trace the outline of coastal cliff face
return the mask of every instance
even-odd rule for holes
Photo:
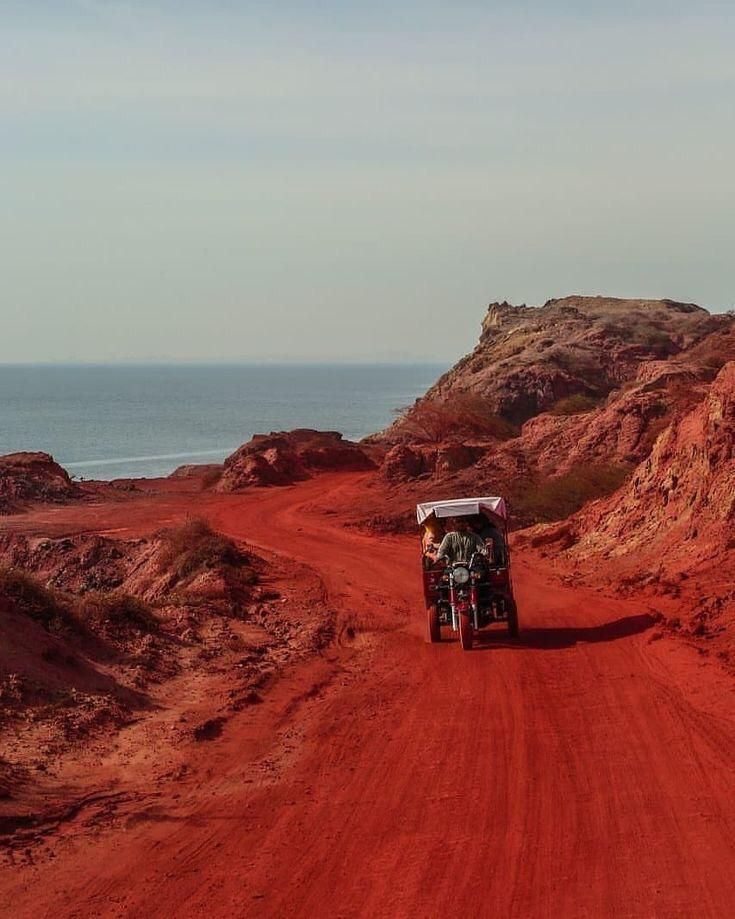
[[[492,303],[485,318],[479,344],[387,430],[373,439],[389,448],[380,472],[389,490],[417,494],[428,489],[442,497],[468,490],[510,495],[517,525],[565,518],[589,500],[615,491],[650,454],[656,439],[675,417],[705,397],[719,368],[735,357],[735,316],[710,314],[696,305],[662,301],[570,297],[535,308]]]
[[[504,302],[491,304],[483,321],[478,346],[447,372],[418,403],[418,407],[471,395],[483,398],[487,411],[517,425],[553,407],[562,400],[576,395],[598,400],[638,377],[642,364],[675,358],[721,327],[723,319],[695,305],[674,302],[573,296],[549,301],[541,307],[514,306]],[[411,410],[385,433],[388,440],[399,441],[407,428],[410,432],[413,415]]]

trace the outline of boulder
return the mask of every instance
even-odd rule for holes
[[[0,456],[0,513],[13,513],[23,509],[24,505],[33,502],[44,502],[63,503],[82,495],[81,489],[72,482],[67,472],[49,454],[41,452],[22,452]]]
[[[232,492],[255,486],[286,485],[309,477],[315,473],[325,471],[351,471],[368,470],[375,467],[374,462],[358,444],[345,440],[339,432],[321,432],[309,429],[298,429],[290,432],[273,433],[266,435],[256,435],[225,460],[222,476],[214,487],[219,492]]]

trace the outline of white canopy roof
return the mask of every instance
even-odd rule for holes
[[[486,496],[461,499],[421,503],[416,505],[417,520],[420,525],[433,513],[437,518],[442,518],[475,515],[488,512],[506,520],[507,514],[506,505],[503,497],[494,497]]]

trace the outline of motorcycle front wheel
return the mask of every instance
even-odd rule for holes
[[[459,623],[460,643],[463,650],[467,651],[472,649],[473,645],[473,628],[472,621],[469,614],[465,613],[459,613]]]

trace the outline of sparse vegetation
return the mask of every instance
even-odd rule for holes
[[[571,376],[585,382],[594,382],[599,375],[598,361],[594,351],[588,347],[581,346],[575,343],[567,344],[558,344],[542,353],[538,359],[542,362],[553,365],[565,371]]]
[[[18,673],[10,673],[0,680],[0,706],[12,705],[21,703],[23,699],[23,679]]]
[[[220,589],[214,588],[209,592],[198,587],[197,597],[192,597],[186,590],[188,584],[199,575],[208,571],[216,571],[222,578],[226,586],[227,603],[240,602],[258,578],[248,559],[231,539],[213,530],[206,520],[192,517],[179,526],[164,530],[161,534],[162,544],[158,560],[159,569],[170,573],[173,577],[170,599],[178,598],[188,606],[203,604],[210,606],[224,599]],[[186,593],[184,601],[182,591]]]
[[[204,570],[222,567],[239,567],[244,564],[245,558],[232,540],[214,531],[206,520],[201,518],[190,518],[179,526],[167,529],[161,532],[162,546],[159,558],[160,570],[171,570],[179,581],[189,579]]]
[[[57,594],[46,588],[31,576],[15,568],[0,567],[0,598],[5,597],[14,609],[28,616],[49,631],[61,630],[71,623],[71,615],[68,607]]]
[[[511,495],[511,505],[515,515],[522,524],[558,521],[570,516],[588,502],[611,494],[623,484],[630,472],[630,466],[613,464],[587,464],[581,463],[560,476],[549,478],[529,479],[516,483]]]
[[[644,346],[663,356],[674,353],[678,350],[667,333],[654,325],[651,324],[647,325],[642,325],[634,330],[634,340]]]
[[[533,342],[535,335],[533,329],[526,332],[517,330],[507,336],[504,341],[497,342],[494,346],[495,358],[498,362],[512,358],[517,356],[524,352]]]
[[[491,411],[486,401],[480,396],[473,393],[459,393],[441,400],[421,401],[405,411],[400,419],[401,427],[404,432],[419,441],[431,443],[440,443],[453,438],[472,436],[508,440],[517,436],[519,432],[516,426]]]
[[[589,395],[581,394],[575,394],[561,399],[554,404],[551,409],[551,414],[561,416],[568,416],[587,413],[594,410],[599,404],[599,399]]]
[[[202,476],[202,488],[205,489],[213,488],[220,480],[223,474],[223,467],[215,468],[208,471]]]
[[[94,631],[109,625],[116,627],[132,627],[143,632],[154,632],[158,626],[158,620],[149,606],[141,600],[123,592],[117,591],[109,594],[90,592],[79,598],[75,605],[76,614],[80,621]]]

